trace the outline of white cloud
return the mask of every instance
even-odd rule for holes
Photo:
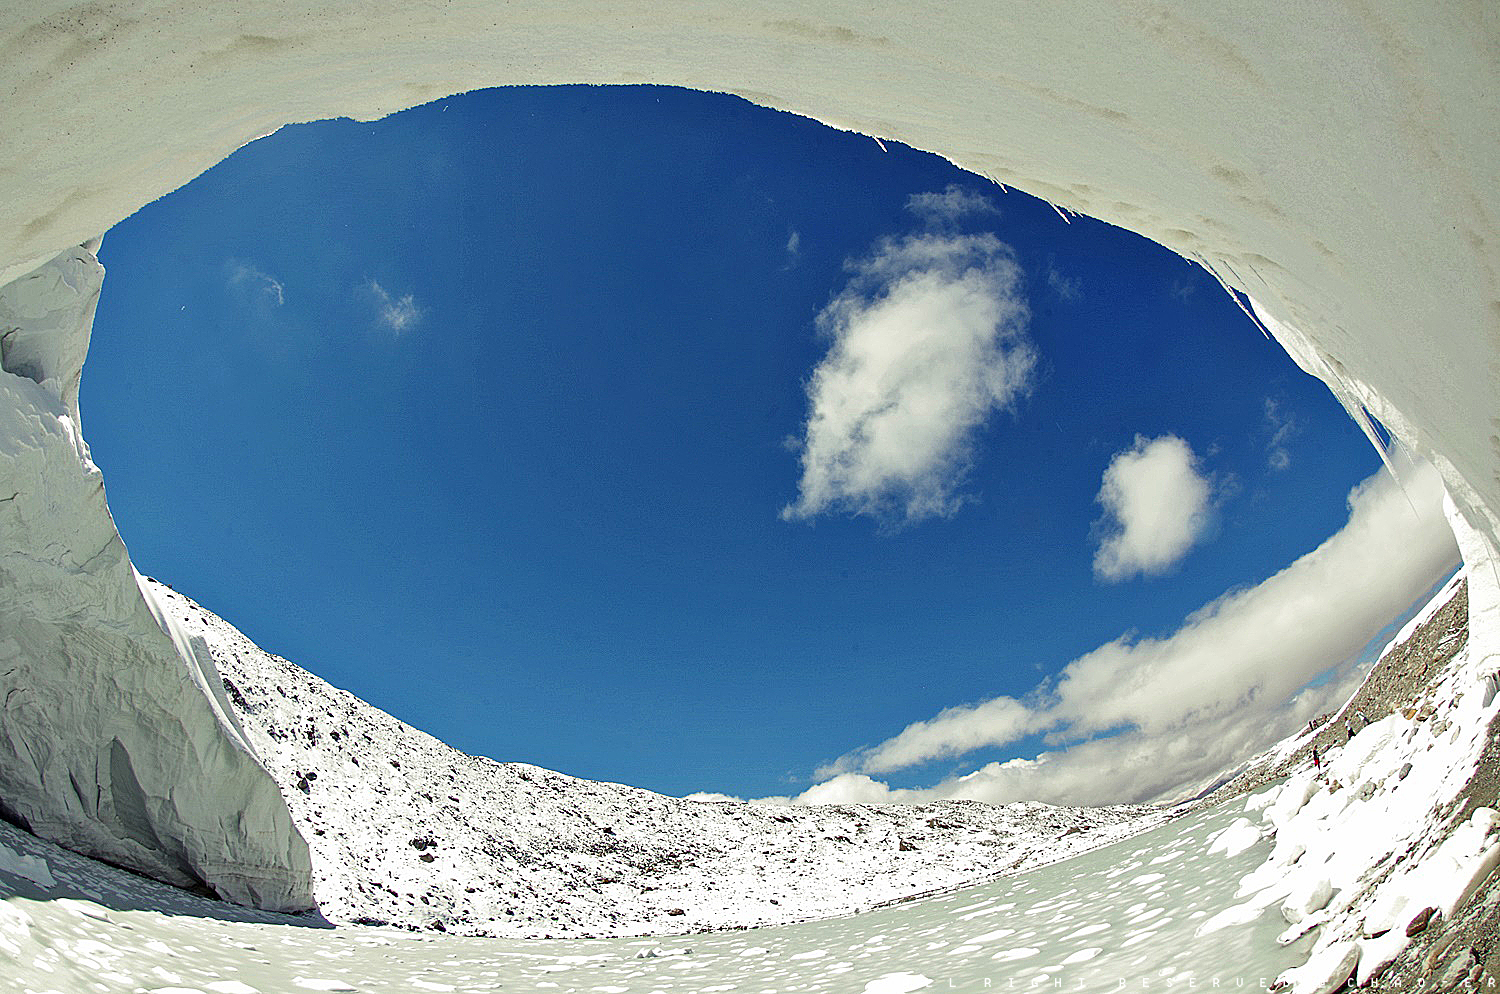
[[[819,313],[816,324],[832,345],[807,384],[810,412],[799,447],[802,469],[798,499],[781,511],[784,519],[808,519],[831,509],[871,515],[890,525],[954,513],[964,503],[959,491],[970,464],[974,434],[993,410],[1010,405],[1029,390],[1037,355],[1025,331],[1030,316],[1020,290],[1022,275],[1010,249],[991,235],[926,234],[880,242],[870,256],[851,264],[850,283]]]
[[[927,192],[911,195],[906,202],[906,209],[930,224],[946,225],[955,223],[962,218],[975,215],[999,215],[999,210],[989,198],[954,184],[949,184],[943,192]]]
[[[370,279],[362,286],[375,306],[377,323],[398,334],[416,325],[422,317],[422,312],[411,293],[397,297],[388,292],[375,279]]]
[[[1046,277],[1048,286],[1059,299],[1065,302],[1074,302],[1080,299],[1082,294],[1082,282],[1080,278],[1066,276],[1053,265],[1049,264]]]
[[[1167,435],[1148,440],[1138,434],[1132,447],[1115,455],[1104,472],[1102,485],[1096,499],[1106,511],[1100,526],[1101,541],[1093,562],[1095,575],[1106,582],[1118,582],[1137,576],[1158,575],[1174,567],[1203,536],[1210,524],[1212,488],[1209,479],[1198,470],[1198,460],[1187,443],[1177,436]]]
[[[933,759],[962,755],[983,747],[1004,745],[1028,734],[1035,725],[1036,715],[1032,710],[1013,698],[999,697],[976,704],[968,704],[947,708],[932,719],[914,723],[893,738],[869,750],[842,758],[834,764],[818,771],[818,776],[827,776],[853,769],[878,773],[902,769]]]
[[[1289,468],[1291,463],[1290,453],[1287,447],[1287,442],[1300,431],[1300,426],[1293,416],[1283,412],[1277,400],[1267,397],[1264,402],[1265,410],[1264,421],[1271,435],[1266,445],[1268,467],[1276,471],[1283,471]]]
[[[871,748],[854,751],[824,768],[836,777],[806,792],[797,801],[873,793],[882,785],[866,776],[965,753],[981,746],[1002,746],[1043,731],[1052,750],[1035,757],[993,764],[926,788],[890,790],[889,800],[917,802],[943,798],[966,798],[997,803],[1024,799],[1063,803],[1104,803],[1152,800],[1195,787],[1233,763],[1268,747],[1318,713],[1335,708],[1354,690],[1362,674],[1351,664],[1367,643],[1459,562],[1442,509],[1443,488],[1435,471],[1424,465],[1405,473],[1405,492],[1383,470],[1351,491],[1349,521],[1335,535],[1259,585],[1226,594],[1193,613],[1175,633],[1162,639],[1123,636],[1075,660],[1021,701],[1005,697],[946,710]]]
[[[229,285],[248,295],[253,303],[263,306],[278,307],[284,305],[285,299],[284,287],[281,281],[250,264],[237,260],[232,260],[227,264]]]
[[[846,773],[839,775],[804,792],[795,799],[794,803],[810,805],[823,804],[859,804],[864,803],[877,804],[891,802],[893,792],[890,787],[863,774]]]

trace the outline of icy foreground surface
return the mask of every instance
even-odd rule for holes
[[[590,782],[531,766],[465,755],[258,647],[231,626],[182,595],[146,579],[144,587],[176,631],[207,649],[223,678],[227,701],[289,801],[293,817],[312,847],[315,896],[321,913],[332,920],[376,922],[468,934],[523,936],[663,934],[796,921],[842,914],[1052,861],[1104,844],[1162,820],[1165,812],[1144,806],[1078,809],[1024,803],[1001,806],[959,801],[913,806],[760,807],[734,803],[697,803],[615,784]]]
[[[1189,816],[1115,845],[994,883],[848,918],[752,930],[667,938],[571,940],[486,939],[357,927],[329,928],[209,902],[102,867],[0,825],[0,969],[13,978],[12,990],[234,994],[351,991],[388,994],[440,991],[550,990],[603,992],[714,991],[905,992],[924,988],[960,990],[1028,988],[1035,982],[1085,992],[1116,991],[1122,978],[1138,989],[1196,977],[1204,990],[1215,976],[1231,989],[1239,977],[1253,990],[1305,956],[1305,948],[1278,946],[1274,939],[1284,924],[1274,909],[1241,926],[1200,937],[1198,926],[1234,902],[1239,878],[1264,859],[1271,846],[1260,840],[1230,858],[1212,850],[1212,839],[1240,813],[1232,804]]]

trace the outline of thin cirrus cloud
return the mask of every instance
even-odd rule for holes
[[[1049,288],[1060,300],[1070,303],[1078,301],[1082,296],[1083,283],[1080,278],[1067,276],[1053,265],[1049,263],[1046,275],[1046,281]]]
[[[234,290],[244,295],[251,304],[263,307],[279,307],[285,304],[285,291],[283,283],[277,278],[242,260],[231,260],[226,264],[228,285]]]
[[[1403,474],[1404,488],[1382,470],[1350,491],[1348,523],[1321,545],[1254,587],[1228,593],[1191,614],[1174,634],[1159,638],[1122,636],[1078,658],[1022,699],[1005,697],[949,708],[877,745],[847,754],[817,771],[824,781],[793,800],[799,803],[914,802],[956,797],[1000,803],[1017,800],[1088,804],[1155,800],[1191,789],[1243,758],[1269,746],[1313,716],[1341,705],[1364,675],[1353,662],[1369,640],[1458,564],[1458,553],[1444,515],[1442,485],[1435,471],[1423,464]],[[870,776],[1005,745],[1042,733],[1049,752],[992,764],[925,788],[894,789]]]
[[[955,223],[964,218],[976,215],[999,215],[999,208],[988,198],[955,184],[950,184],[941,192],[927,192],[910,195],[905,205],[906,209],[930,225],[943,225]]]
[[[961,489],[971,462],[975,433],[994,410],[1010,406],[1030,390],[1038,355],[1027,334],[1029,311],[1022,292],[1022,274],[1011,250],[992,235],[931,231],[879,241],[866,257],[848,263],[849,282],[816,317],[817,329],[831,344],[806,385],[810,411],[801,438],[793,441],[802,463],[798,498],[781,510],[783,520],[806,520],[831,511],[871,516],[886,526],[899,526],[930,517],[950,516],[965,502]],[[917,195],[908,206],[920,216],[950,220],[989,201],[950,187],[945,193]]]
[[[408,330],[420,321],[423,313],[412,294],[396,295],[389,292],[374,279],[369,279],[360,288],[375,308],[376,324],[398,334]]]
[[[1097,526],[1100,541],[1092,564],[1097,578],[1114,584],[1138,576],[1155,576],[1169,571],[1204,537],[1212,521],[1213,486],[1188,443],[1173,434],[1150,439],[1137,435],[1131,447],[1115,454],[1105,470],[1096,500],[1104,508],[1104,516]]]
[[[1271,436],[1266,444],[1268,468],[1277,471],[1284,471],[1290,467],[1291,461],[1288,443],[1300,430],[1300,426],[1294,416],[1283,411],[1281,405],[1276,399],[1268,397],[1264,402],[1264,422]]]

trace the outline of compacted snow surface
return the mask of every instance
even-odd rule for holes
[[[1230,858],[1213,850],[1212,840],[1241,814],[1233,803],[1196,813],[1114,845],[988,884],[842,919],[672,938],[537,940],[468,937],[355,926],[320,927],[321,923],[216,904],[75,856],[0,823],[0,972],[13,978],[10,990],[242,994],[317,991],[383,992],[532,990],[609,992],[724,991],[904,992],[925,989],[1061,989],[1075,991],[1186,987],[1188,980],[1257,989],[1306,956],[1306,948],[1279,946],[1273,939],[1285,925],[1274,909],[1238,926],[1199,936],[1200,925],[1234,903],[1239,878],[1267,857],[1271,845],[1260,838]]]

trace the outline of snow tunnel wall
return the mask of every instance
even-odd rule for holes
[[[1495,557],[1500,526],[1500,211],[1500,9],[1488,0],[1295,0],[1233,6],[1205,0],[1053,0],[1049,3],[680,2],[606,5],[568,0],[415,4],[385,0],[236,4],[32,1],[0,8],[0,356],[5,372],[0,408],[0,696],[0,810],[74,846],[164,876],[194,876],[238,899],[287,907],[306,900],[306,855],[278,794],[214,702],[217,675],[157,624],[137,587],[78,428],[77,383],[100,273],[86,242],[247,142],[286,123],[349,115],[367,119],[456,92],[492,85],[657,82],[720,91],[945,155],[969,170],[1142,234],[1207,267],[1245,296],[1300,365],[1329,384],[1357,420],[1366,409],[1445,476],[1470,577],[1474,640],[1492,654],[1500,641],[1500,594]]]

